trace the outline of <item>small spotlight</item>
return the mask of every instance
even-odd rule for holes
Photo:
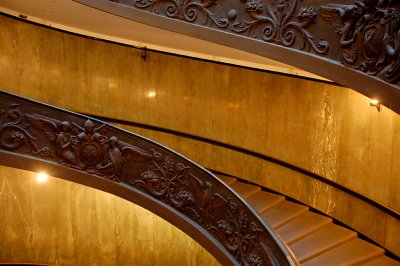
[[[374,99],[373,98],[370,102],[370,106],[376,107],[379,112],[381,109],[381,105],[379,101],[380,100]]]
[[[157,93],[154,91],[150,91],[147,93],[147,97],[151,98],[155,97]]]
[[[42,183],[46,182],[48,178],[47,174],[43,173],[38,173],[37,177],[37,181],[40,183]]]

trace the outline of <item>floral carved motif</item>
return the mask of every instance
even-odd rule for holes
[[[318,0],[305,1],[301,0],[133,0],[111,0],[116,4],[175,19],[211,28],[220,31],[238,35],[258,41],[284,46],[313,54],[329,61],[333,60],[341,63],[345,66],[378,78],[388,83],[395,84],[400,84],[400,65],[399,61],[400,49],[400,31],[399,4],[394,0],[358,0],[353,3],[346,0],[341,4],[336,3],[328,4],[324,1]]]
[[[299,44],[298,49],[304,50],[308,44],[315,52],[323,54],[327,53],[329,49],[329,43],[322,39],[316,42],[313,36],[305,29],[310,25],[314,23],[317,17],[317,12],[315,8],[311,6],[302,6],[296,14],[298,0],[279,0],[269,3],[263,0],[248,0],[243,7],[243,10],[227,6],[225,2],[218,0],[137,0],[131,2],[121,0],[109,0],[117,3],[141,9],[145,9],[153,13],[189,22],[197,22],[201,12],[202,18],[200,24],[205,25],[210,22],[209,26],[213,26],[239,34],[246,34],[253,38],[286,46],[291,46],[295,44],[297,35],[300,35],[302,40]]]
[[[234,256],[239,261],[244,265],[263,265],[262,259],[258,254],[257,249],[259,249],[259,240],[258,242],[259,234],[262,232],[255,223],[249,221],[249,217],[242,211],[238,212],[237,208],[232,208],[216,221],[216,225],[209,225],[208,229],[215,233],[217,236]],[[251,252],[246,252],[251,248],[255,249]]]
[[[62,115],[63,111],[49,111],[49,107],[32,108],[32,104],[12,103],[1,93],[0,102],[3,109],[0,108],[0,150],[19,154],[69,168],[112,181],[136,191],[140,191],[150,196],[154,202],[170,206],[189,220],[193,221],[211,236],[224,246],[240,265],[265,265],[276,264],[276,260],[287,265],[287,260],[266,229],[249,209],[230,191],[211,175],[190,162],[159,145],[135,135],[120,131],[105,124],[71,115]]]
[[[36,143],[37,138],[30,133],[27,129],[30,125],[24,121],[23,115],[18,108],[21,104],[11,104],[8,110],[0,109],[0,147],[7,150],[14,150],[19,148],[23,146],[27,148],[26,153],[38,154],[44,157],[50,156],[51,157],[53,156],[50,151],[49,147],[41,147],[38,145]]]
[[[140,179],[134,178],[130,179],[130,184],[140,187],[145,188],[149,193],[157,198],[164,203],[179,209],[190,210],[195,218],[200,218],[196,211],[191,206],[195,204],[196,200],[189,187],[189,184],[185,176],[189,168],[181,163],[176,164],[170,157],[163,159],[162,154],[153,150],[153,157],[150,165],[147,170],[141,173]]]
[[[190,0],[135,0],[133,5],[138,8],[150,8],[154,13],[159,14],[161,6],[165,8],[165,15],[172,18],[180,18],[185,21],[190,22],[195,22],[198,17],[198,12],[200,12],[204,15],[204,19],[202,22],[203,26],[209,22],[221,28],[224,28],[228,26],[228,19],[223,16],[216,18],[215,16],[208,8],[216,4],[217,0],[203,0],[199,2],[194,1]]]
[[[181,163],[177,163],[169,157],[163,158],[162,154],[153,150],[153,158],[148,168],[140,174],[140,178],[134,177],[130,179],[129,183],[144,189],[163,203],[183,211],[189,216],[200,223],[206,229],[223,243],[223,244],[241,265],[264,265],[264,260],[260,253],[263,253],[259,243],[261,230],[258,224],[252,222],[244,210],[238,207],[238,203],[233,200],[231,196],[225,196],[211,181],[202,179],[190,173],[190,167],[186,166]]]
[[[265,4],[260,0],[248,0],[246,7],[246,11],[250,14],[252,20],[239,21],[233,24],[233,31],[238,33],[245,32],[256,38],[259,34],[264,41],[271,42],[287,46],[292,46],[295,42],[298,34],[300,34],[302,41],[297,49],[304,50],[307,44],[309,44],[315,52],[322,54],[328,53],[329,48],[329,43],[325,40],[322,39],[317,42],[314,41],[314,37],[305,29],[310,25],[315,22],[317,16],[317,12],[315,8],[311,6],[304,6],[299,9],[297,16],[297,21],[293,19],[297,4],[297,0],[287,1],[283,0],[279,0],[273,5]],[[261,27],[261,33],[254,32]]]

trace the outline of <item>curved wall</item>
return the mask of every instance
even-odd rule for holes
[[[169,147],[190,159],[217,171],[229,173],[283,194],[297,200],[330,216],[349,226],[398,256],[400,256],[400,220],[372,205],[344,191],[313,178],[308,175],[282,166],[255,156],[221,146],[181,136],[139,127],[118,124],[117,126],[157,141]]]
[[[281,160],[318,174],[364,195],[399,212],[400,208],[400,159],[397,155],[400,148],[400,117],[385,107],[380,112],[369,106],[369,99],[349,89],[312,81],[195,60],[158,53],[148,52],[147,62],[141,59],[141,50],[75,36],[32,25],[6,17],[0,17],[0,71],[0,87],[11,92],[74,111],[154,125],[209,138],[258,152]],[[283,191],[302,200],[309,194],[311,202],[322,196],[330,204],[325,212],[332,213],[330,205],[347,201],[345,197],[323,190],[313,191],[308,185],[313,182],[293,179],[290,173],[279,176],[254,169],[254,181],[261,184],[278,184],[277,191]],[[229,173],[241,172],[239,167],[254,168],[251,164],[231,165],[228,157],[222,171]],[[342,218],[352,211],[342,209],[334,218]],[[395,229],[389,235],[400,231],[397,220]],[[376,220],[380,219],[378,213],[370,213]],[[240,176],[251,179],[248,174]],[[399,244],[399,240],[394,240],[395,246]]]
[[[44,183],[36,182],[36,173],[0,166],[0,208],[5,211],[0,212],[0,262],[24,262],[67,265],[208,265],[220,265],[217,261],[204,249],[192,239],[174,226],[150,212],[132,203],[105,192],[67,181],[51,177]]]

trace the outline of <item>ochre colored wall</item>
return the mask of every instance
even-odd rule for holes
[[[27,97],[75,111],[154,125],[209,138],[248,149],[273,157],[316,173],[345,186],[395,210],[400,212],[400,117],[386,107],[380,112],[369,106],[369,99],[347,88],[240,68],[150,52],[146,62],[141,59],[141,50],[84,38],[43,28],[5,17],[0,18],[0,88]],[[252,158],[228,156],[212,161],[219,153],[210,152],[211,156],[206,159],[199,158],[204,151],[195,144],[190,152],[177,140],[164,140],[172,143],[171,147],[180,146],[184,153],[209,167],[263,184],[309,204],[358,229],[389,249],[396,251],[400,245],[399,235],[400,229],[399,221],[388,217],[356,200],[349,200],[349,196],[308,178],[266,163],[254,164]],[[369,225],[376,221],[379,226]],[[356,218],[355,211],[361,215]]]
[[[0,248],[0,262],[19,262],[42,263],[66,265],[146,265],[152,266],[159,265],[220,265],[217,261],[204,249],[191,238],[169,223],[148,211],[132,203],[107,193],[67,181],[51,177],[44,183],[36,182],[36,173],[0,166]]]
[[[267,161],[240,152],[195,140],[160,132],[136,127],[116,124],[120,127],[157,141],[162,144],[171,148],[194,161],[215,170],[232,174],[261,185],[300,201],[307,205],[319,210],[360,232],[400,257],[400,221],[375,207],[349,194],[303,174]]]

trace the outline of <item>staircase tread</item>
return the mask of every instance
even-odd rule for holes
[[[262,189],[258,186],[248,184],[241,182],[236,182],[230,186],[236,192],[243,198],[245,199],[249,197],[258,191],[259,191]]]
[[[285,200],[278,203],[268,209],[260,215],[263,220],[273,228],[277,228],[288,222],[300,214],[308,210],[306,206]]]
[[[248,198],[246,200],[250,206],[252,206],[258,213],[262,213],[263,212],[267,209],[280,202],[286,199],[284,197],[273,193],[263,191],[259,191],[252,195]]]
[[[221,175],[217,175],[219,179],[229,186],[236,182],[237,182],[237,178],[232,177],[228,176]]]
[[[278,227],[277,232],[284,241],[288,245],[306,236],[319,229],[323,226],[329,223],[332,223],[332,219],[328,217],[315,213],[308,211],[301,214],[279,228]]]
[[[370,243],[365,241],[358,238],[355,238],[332,249],[308,261],[304,265],[310,266],[317,265],[326,265],[324,266],[333,265],[351,265],[358,264],[370,261],[384,254],[384,250]]]
[[[309,211],[307,206],[299,204],[286,200],[284,196],[264,191],[258,186],[241,182],[236,178],[223,175],[218,175],[222,182],[228,185],[259,213],[261,217],[280,237],[290,249],[300,263],[307,266],[320,265],[328,266],[331,265],[355,265],[378,266],[391,266],[400,265],[400,262],[392,259],[384,255],[383,249],[357,237],[357,233],[333,223],[332,218]]]
[[[386,256],[381,256],[368,262],[362,265],[365,266],[399,266],[400,264],[400,262],[394,260]]]
[[[312,258],[349,240],[353,238],[356,238],[357,234],[350,230],[340,226],[333,224],[328,224],[309,235],[289,245],[290,248],[296,257],[301,263]]]

